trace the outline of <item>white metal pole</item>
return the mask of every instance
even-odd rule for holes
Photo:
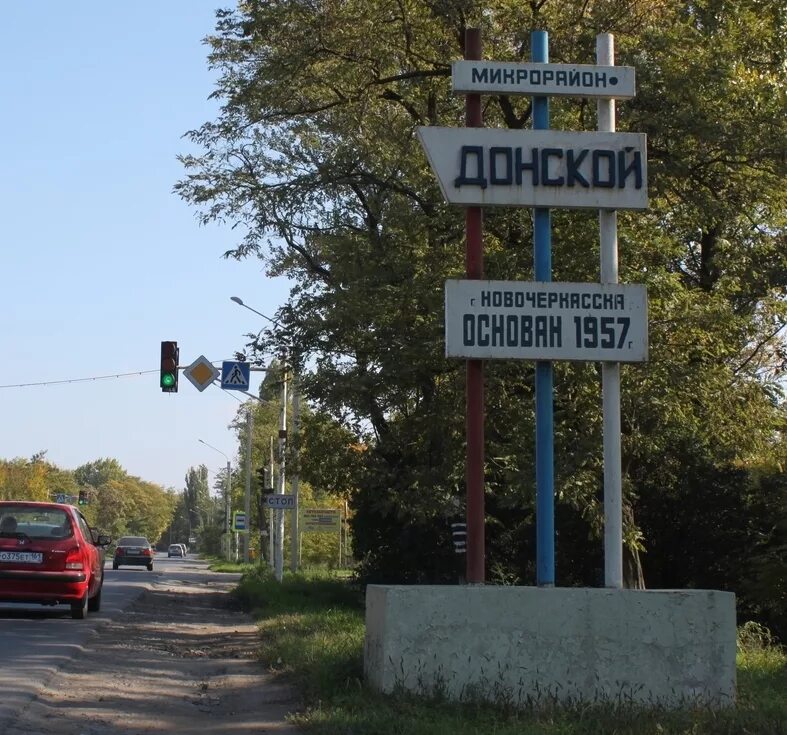
[[[300,418],[300,395],[298,389],[296,372],[292,372],[292,428],[293,444],[296,460],[295,466],[291,481],[292,494],[294,498],[294,506],[291,512],[291,572],[297,572],[299,556],[298,537],[299,525],[298,521],[299,505],[299,471],[297,461],[297,447]]]
[[[621,589],[623,586],[622,539],[622,495],[620,393],[620,364],[604,362],[602,366],[603,448],[604,458],[604,515],[605,587]],[[599,210],[600,242],[600,283],[618,283],[617,210]],[[602,98],[597,101],[598,130],[604,132],[615,132],[615,100],[610,98]],[[596,48],[597,64],[605,66],[614,65],[614,36],[603,32],[596,37]]]
[[[279,451],[279,473],[277,493],[284,494],[285,488],[285,458],[287,427],[287,371],[285,366],[282,371],[281,405],[280,410],[279,439],[278,447]],[[276,538],[274,575],[277,581],[281,582],[283,578],[284,532],[284,522],[283,511],[279,509],[274,509]]]
[[[251,486],[252,443],[253,437],[253,408],[251,403],[249,403],[247,414],[247,441],[246,464],[245,487],[245,499],[244,508],[246,520],[246,531],[244,538],[243,560],[246,565],[250,562],[251,522],[250,508]]]
[[[230,561],[231,555],[230,518],[231,478],[231,463],[229,459],[227,462],[227,474],[225,486],[225,514],[224,533],[221,535],[224,540],[225,561]]]

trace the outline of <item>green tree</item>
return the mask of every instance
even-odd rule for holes
[[[88,506],[83,507],[83,511],[90,522],[116,538],[126,534],[144,535],[153,543],[157,543],[170,521],[174,504],[171,496],[163,487],[129,475],[116,459],[104,458],[83,465],[74,470],[74,476],[79,485],[88,489],[91,501]]]
[[[189,134],[205,153],[182,158],[187,174],[175,189],[208,220],[228,220],[240,226],[243,237],[229,256],[262,258],[270,276],[287,275],[297,284],[257,346],[270,352],[287,348],[302,361],[301,387],[317,412],[339,422],[366,451],[343,454],[354,479],[355,545],[370,579],[447,579],[455,576],[447,522],[463,509],[463,365],[443,358],[443,282],[463,274],[463,218],[444,203],[415,137],[416,125],[463,125],[463,99],[450,93],[450,61],[461,58],[465,28],[482,27],[486,59],[528,60],[530,29],[549,30],[551,62],[592,63],[597,32],[615,33],[619,63],[637,67],[637,98],[619,105],[618,130],[648,133],[650,210],[618,217],[622,281],[645,283],[649,291],[650,361],[623,370],[623,441],[627,547],[656,556],[658,525],[639,522],[654,493],[667,492],[676,508],[692,490],[683,480],[687,458],[698,478],[754,465],[775,452],[783,410],[778,380],[784,366],[786,177],[785,0],[703,0],[693,3],[612,0],[602,3],[437,2],[268,2],[249,0],[217,15],[217,33],[208,39],[222,107],[218,117]],[[529,363],[497,362],[487,364],[487,559],[495,579],[533,581],[533,368]],[[559,525],[558,562],[560,583],[593,583],[600,553],[601,499],[600,376],[595,364],[556,365],[556,487]],[[492,208],[485,212],[486,276],[524,280],[532,279],[532,236],[528,210]],[[553,212],[553,279],[572,282],[599,280],[596,213]],[[488,126],[522,128],[530,126],[530,99],[497,95],[484,98],[485,121]],[[552,104],[553,128],[594,129],[594,108],[584,99],[564,99]]]
[[[111,480],[121,480],[128,476],[126,472],[118,461],[112,458],[103,458],[80,466],[74,472],[75,479],[81,485],[91,486],[95,488]]]
[[[204,464],[196,468],[192,467],[187,471],[185,478],[185,488],[183,494],[184,504],[190,529],[196,530],[209,522],[212,516],[212,507],[209,490],[208,479],[208,469]]]

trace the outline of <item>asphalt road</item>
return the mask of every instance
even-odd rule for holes
[[[83,648],[87,640],[102,626],[123,613],[153,582],[192,576],[200,571],[204,574],[205,564],[192,558],[167,558],[166,554],[158,553],[154,561],[154,571],[149,571],[144,567],[123,567],[113,571],[110,561],[106,564],[101,611],[89,614],[85,620],[72,620],[69,606],[46,607],[40,606],[0,603],[0,721],[0,732],[4,731],[6,722],[40,691],[55,676],[62,665]]]

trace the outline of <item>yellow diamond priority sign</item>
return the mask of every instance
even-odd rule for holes
[[[220,376],[220,372],[203,354],[183,371],[186,378],[201,392],[205,390],[210,384]]]

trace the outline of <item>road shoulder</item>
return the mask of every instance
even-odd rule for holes
[[[158,583],[148,590],[126,612],[96,633],[87,643],[83,652],[68,662],[8,728],[4,735],[119,735],[143,733],[250,733],[271,732],[294,735],[300,732],[287,722],[287,714],[299,710],[300,702],[295,691],[266,672],[255,658],[260,636],[252,620],[230,606],[229,584],[214,581]]]

